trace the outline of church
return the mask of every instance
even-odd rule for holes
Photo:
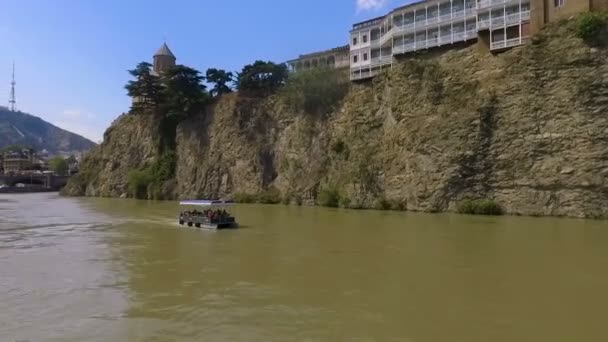
[[[155,75],[159,75],[168,70],[176,65],[176,58],[169,48],[166,43],[162,45],[153,56],[153,72]]]

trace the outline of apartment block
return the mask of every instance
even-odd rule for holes
[[[391,66],[396,57],[418,51],[441,47],[448,48],[452,45],[478,41],[488,47],[490,51],[496,52],[514,47],[526,43],[531,35],[537,32],[548,22],[582,12],[608,8],[608,0],[429,0],[412,3],[395,9],[386,15],[354,24],[350,33],[350,80],[358,80],[370,78],[376,75],[383,69]]]
[[[296,59],[286,62],[289,68],[289,70],[295,72],[318,68],[329,68],[334,69],[347,68],[350,66],[349,61],[349,45],[346,45],[327,50],[301,55]]]

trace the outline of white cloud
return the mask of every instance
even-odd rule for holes
[[[83,112],[79,110],[64,110],[61,116],[65,118],[69,118],[80,119],[82,118],[91,119],[94,117],[91,113],[85,112]]]
[[[96,116],[91,113],[85,111],[74,109],[69,110],[65,110],[54,118],[50,120],[54,125],[71,132],[78,134],[95,142],[98,142],[102,140],[103,133],[105,130],[105,126],[96,120]]]
[[[361,11],[376,10],[384,8],[387,4],[388,0],[356,0],[356,3],[357,11]]]
[[[95,124],[88,124],[79,122],[69,121],[57,121],[52,123],[59,127],[70,132],[75,133],[84,137],[92,141],[97,143],[102,141],[103,129],[99,129]]]

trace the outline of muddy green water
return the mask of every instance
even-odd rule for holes
[[[70,199],[51,194],[0,195],[0,341],[411,341],[416,342],[467,341],[608,341],[608,222],[547,218],[503,217],[499,218],[251,205],[234,208],[244,228],[233,231],[202,231],[191,228],[178,228],[174,221],[177,204],[110,199]]]

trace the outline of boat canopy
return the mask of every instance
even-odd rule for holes
[[[180,202],[180,205],[189,206],[208,206],[206,207],[215,206],[224,206],[236,204],[232,201],[226,200],[186,200]]]

